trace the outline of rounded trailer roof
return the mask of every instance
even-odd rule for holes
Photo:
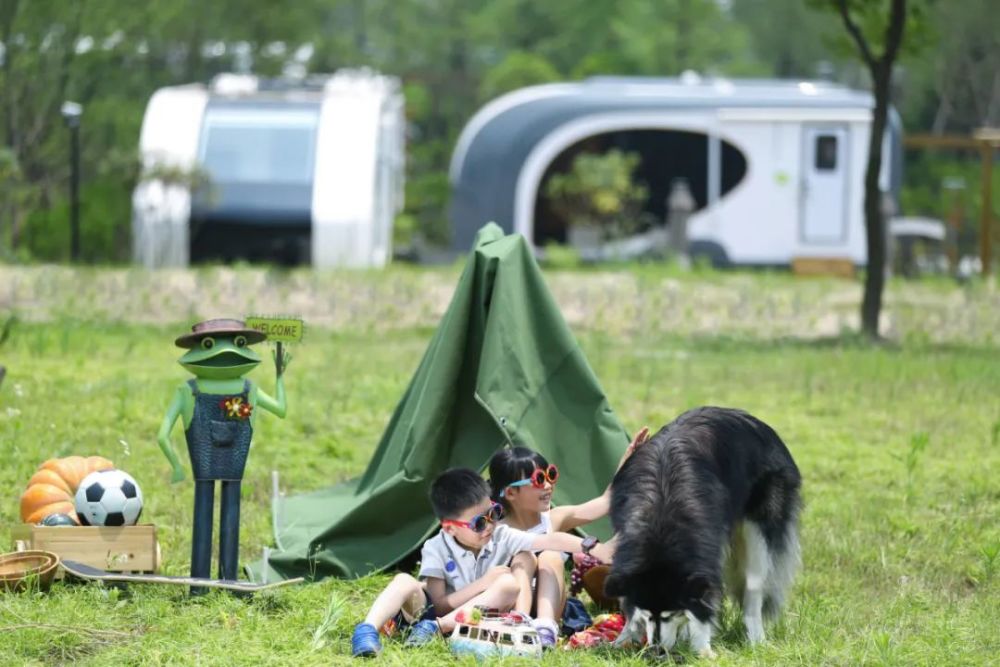
[[[732,108],[857,110],[868,113],[873,106],[872,94],[828,82],[763,79],[734,80],[702,77],[688,73],[680,77],[662,78],[626,77],[595,77],[579,82],[549,84],[524,88],[502,96],[487,104],[474,115],[461,132],[450,164],[449,175],[453,188],[451,215],[454,248],[468,249],[478,227],[493,219],[507,231],[513,231],[514,195],[521,170],[535,147],[547,137],[569,123],[589,117],[628,114],[636,119],[635,130],[643,127],[642,117],[651,118],[658,112],[666,111]],[[594,135],[603,132],[595,127]]]

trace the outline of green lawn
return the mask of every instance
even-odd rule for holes
[[[773,342],[721,337],[681,337],[650,326],[604,326],[590,321],[578,336],[615,409],[630,428],[661,425],[685,409],[700,404],[739,406],[770,422],[787,442],[804,475],[803,568],[783,619],[760,648],[747,647],[737,615],[729,611],[715,643],[719,664],[883,664],[916,665],[994,664],[1000,654],[1000,406],[1000,356],[993,346],[936,345],[924,339],[874,348],[847,338],[821,342]],[[190,482],[171,488],[168,465],[155,444],[155,432],[174,385],[186,378],[171,342],[183,325],[100,324],[57,317],[44,322],[18,322],[0,348],[9,375],[0,389],[0,526],[18,522],[18,497],[36,466],[46,458],[71,454],[103,454],[137,478],[147,497],[143,520],[157,523],[168,574],[187,572],[192,491]],[[181,589],[135,586],[124,592],[92,586],[55,584],[50,593],[0,595],[0,665],[78,663],[98,665],[157,664],[347,664],[349,632],[387,578],[373,575],[360,581],[325,581],[240,600],[221,593],[191,601]],[[396,327],[373,337],[368,327],[312,328],[287,373],[290,413],[284,422],[262,413],[244,485],[241,557],[256,559],[269,539],[270,470],[279,469],[284,487],[292,493],[324,486],[360,473],[433,331],[422,324]],[[628,652],[558,652],[546,655],[544,664],[647,664],[647,658]],[[379,664],[454,664],[443,644],[411,652],[390,642]],[[264,388],[273,387],[270,365],[254,371]],[[180,429],[174,431],[175,446],[184,443]],[[765,287],[781,279],[760,276]]]

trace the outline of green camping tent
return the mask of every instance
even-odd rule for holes
[[[535,449],[559,466],[561,475],[552,500],[557,505],[583,502],[603,493],[629,440],[545,284],[529,247],[521,235],[504,236],[500,228],[492,223],[481,229],[451,302],[415,374],[394,413],[363,476],[323,490],[278,500],[275,509],[275,539],[278,547],[266,561],[251,568],[254,578],[359,576],[391,566],[418,548],[437,528],[427,495],[430,483],[442,470],[462,466],[482,471],[497,448],[518,443]],[[586,528],[606,539],[611,529],[606,519]]]

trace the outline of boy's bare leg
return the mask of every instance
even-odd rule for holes
[[[510,566],[511,572],[517,581],[520,589],[514,609],[525,614],[531,613],[533,599],[532,580],[536,573],[538,562],[535,556],[530,552],[519,552],[512,560]]]
[[[503,574],[495,579],[487,589],[447,615],[438,619],[438,623],[442,633],[447,635],[455,629],[455,618],[460,610],[470,610],[477,605],[498,609],[502,612],[508,611],[513,608],[517,600],[520,589],[518,582],[512,574]]]
[[[396,575],[386,588],[379,594],[364,620],[376,628],[380,628],[400,611],[405,609],[408,615],[416,615],[426,604],[426,596],[424,592],[424,584],[408,574],[401,573]]]

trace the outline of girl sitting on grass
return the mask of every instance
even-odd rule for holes
[[[503,524],[531,533],[568,532],[607,515],[610,507],[610,483],[602,495],[582,504],[552,507],[551,501],[553,489],[558,480],[558,468],[532,449],[519,446],[498,450],[490,460],[489,473],[493,499],[504,506]],[[559,624],[567,598],[565,580],[563,574],[565,555],[561,552],[543,551],[536,555],[534,572],[527,568],[518,568],[514,575],[523,579],[515,609],[534,616],[536,629],[544,646],[553,646],[559,634]],[[648,436],[648,428],[643,428],[630,443],[618,464],[618,468]],[[535,576],[535,587],[531,586],[530,577]]]

